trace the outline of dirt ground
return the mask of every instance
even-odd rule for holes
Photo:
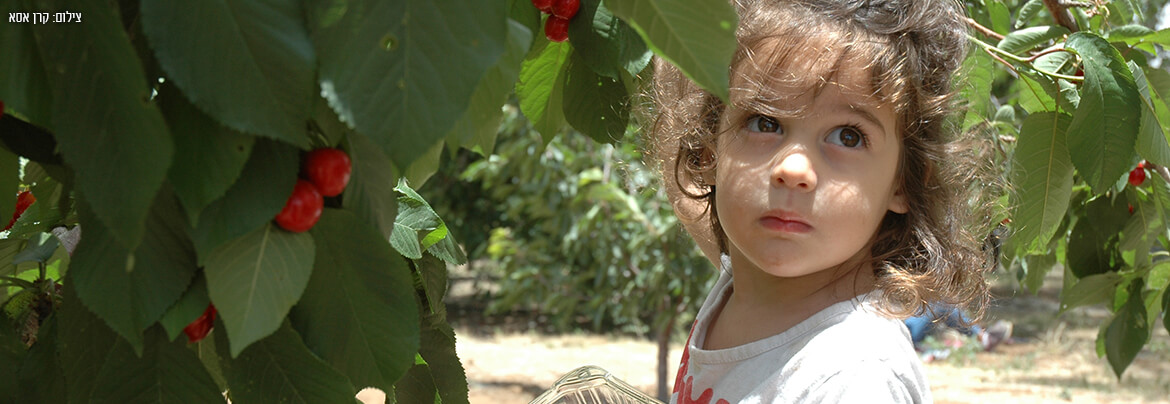
[[[947,359],[928,362],[926,366],[935,402],[943,403],[1170,403],[1170,335],[1159,321],[1152,339],[1118,381],[1105,358],[1096,357],[1097,326],[1107,319],[1108,312],[1102,308],[1078,309],[1057,317],[1057,297],[1060,281],[1058,276],[1047,281],[1039,296],[1018,290],[1009,282],[997,282],[993,304],[987,318],[1009,320],[1015,324],[1015,338],[993,352],[977,352],[974,348],[955,350]],[[582,365],[597,365],[652,396],[656,390],[656,345],[650,340],[582,333],[573,335],[551,335],[505,327],[489,328],[452,318],[457,332],[457,350],[468,375],[471,404],[528,403],[562,375]],[[681,352],[681,341],[671,346],[667,385],[671,386]]]

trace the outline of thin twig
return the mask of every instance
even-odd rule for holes
[[[1030,63],[1035,61],[1040,57],[1045,55],[1060,52],[1067,52],[1072,53],[1068,49],[1062,48],[1051,48],[1053,49],[1048,49],[1041,52],[1035,54],[1025,60]]]
[[[973,19],[968,17],[965,17],[967,24],[984,35],[990,37],[995,38],[1002,41],[1004,38],[1004,36],[980,24]]]
[[[1014,65],[1000,57],[1000,56],[991,50],[991,48],[984,48],[984,51],[993,58],[995,59],[1005,66],[1014,73],[1017,77],[1020,75],[1019,72]]]

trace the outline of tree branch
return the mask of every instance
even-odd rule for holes
[[[1043,0],[1043,3],[1059,25],[1063,26],[1071,32],[1077,32],[1079,29],[1070,11],[1068,10],[1069,4],[1060,0]]]

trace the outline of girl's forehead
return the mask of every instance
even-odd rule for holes
[[[799,38],[777,36],[765,38],[744,50],[743,57],[733,66],[731,82],[731,100],[733,105],[772,104],[783,104],[795,102],[802,98],[814,97],[830,85],[859,104],[882,104],[883,98],[874,79],[871,66],[872,56],[845,41],[838,35],[831,33],[819,35],[803,35]]]

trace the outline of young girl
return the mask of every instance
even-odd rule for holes
[[[965,55],[967,41],[962,6],[954,0],[734,0],[740,16],[728,105],[694,84],[672,65],[656,60],[651,139],[678,214],[703,249],[721,268],[720,278],[699,311],[676,378],[671,403],[931,402],[929,387],[905,326],[899,321],[936,302],[969,307],[978,319],[988,298],[982,272],[991,264],[990,254],[980,249],[985,228],[971,223],[987,222],[978,192],[982,179],[976,151],[946,125],[952,98],[951,80]]]

